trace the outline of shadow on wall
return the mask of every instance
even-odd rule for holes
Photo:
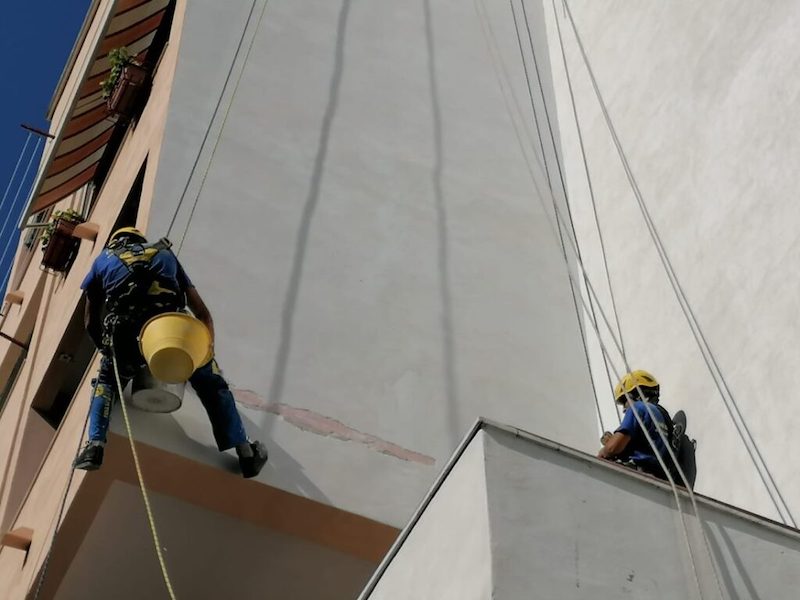
[[[272,403],[280,403],[283,398],[287,366],[290,355],[296,306],[302,279],[310,229],[319,200],[322,180],[327,157],[332,125],[339,103],[339,95],[344,64],[344,47],[351,0],[343,0],[338,19],[333,71],[330,84],[328,100],[323,119],[307,197],[304,204],[295,242],[294,255],[288,285],[282,307],[280,337],[278,349],[272,375],[269,398]]]
[[[712,522],[706,521],[707,536],[710,546],[720,570],[725,591],[732,600],[739,600],[742,596],[737,591],[729,566],[729,562],[724,559],[725,554],[720,546],[719,541],[723,542],[733,565],[736,573],[747,591],[746,599],[753,600],[758,600],[762,598],[758,593],[746,569],[745,565],[728,533],[727,528],[719,523],[713,523],[715,528],[711,528]]]
[[[264,440],[269,453],[269,461],[262,472],[266,474],[266,479],[280,484],[280,488],[298,495],[328,504],[332,504],[329,498],[308,477],[305,473],[302,465],[272,439]],[[259,426],[244,414],[240,412],[246,431],[254,432],[259,430]],[[268,417],[270,429],[276,417]],[[259,479],[265,479],[264,474]]]
[[[454,345],[455,333],[454,329],[449,264],[448,216],[442,182],[444,162],[442,119],[436,74],[436,61],[430,0],[423,0],[426,42],[427,48],[429,81],[431,100],[434,153],[434,160],[431,176],[435,199],[437,235],[437,262],[439,281],[440,309],[440,321],[442,336],[442,346],[445,392],[448,409],[448,421],[451,447],[455,447],[461,438],[462,433],[458,411],[459,402],[458,383]]]
[[[307,196],[304,204],[298,228],[289,280],[282,307],[280,335],[268,398],[272,404],[280,405],[283,401],[287,368],[292,349],[293,329],[298,298],[302,281],[310,231],[319,201],[333,123],[339,104],[340,89],[345,64],[344,50],[351,5],[351,0],[343,0],[338,17],[333,69],[329,89],[328,101],[324,114]],[[454,344],[455,338],[449,267],[448,217],[442,182],[444,161],[442,119],[436,75],[435,52],[430,0],[424,0],[423,4],[428,62],[434,155],[431,176],[435,202],[437,237],[437,264],[439,280],[440,316],[445,393],[448,409],[448,425],[451,446],[455,446],[461,438],[461,426],[458,410],[457,374]]]
[[[188,457],[192,457],[240,476],[238,460],[232,451],[220,453],[214,444],[209,425],[207,444],[189,436],[174,415],[137,412],[135,427],[145,429],[157,438],[174,440],[176,444],[176,451]],[[279,487],[291,493],[329,504],[331,500],[305,475],[302,465],[271,439],[265,441],[269,454],[269,460],[258,479],[265,483],[280,484]],[[240,411],[245,430],[252,436],[262,428]],[[200,402],[197,398],[187,391],[184,403]],[[117,405],[112,420],[122,418]],[[113,451],[124,451],[124,448],[114,448]],[[270,422],[275,417],[269,416]]]

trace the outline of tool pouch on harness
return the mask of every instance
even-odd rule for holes
[[[185,307],[185,296],[174,280],[160,275],[153,267],[153,259],[160,251],[170,251],[171,244],[166,238],[151,244],[133,243],[122,244],[109,249],[118,257],[128,270],[127,276],[106,295],[105,302],[108,314],[104,321],[103,327],[104,345],[108,348],[113,347],[121,363],[136,363],[141,361],[136,340],[143,325],[152,317],[167,312],[182,311]]]

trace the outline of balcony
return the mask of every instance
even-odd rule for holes
[[[800,566],[800,532],[704,497],[696,496],[701,518],[695,517],[686,491],[678,492],[688,537],[688,545],[672,489],[665,483],[515,429],[487,422],[479,422],[451,461],[362,594],[361,600],[428,598],[464,600],[538,598],[590,599],[631,597],[644,600],[670,598],[795,598],[796,579]]]

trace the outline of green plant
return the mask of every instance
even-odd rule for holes
[[[47,225],[43,230],[40,240],[43,249],[47,246],[56,228],[59,221],[63,221],[77,224],[81,223],[85,220],[78,211],[71,209],[65,209],[63,210],[57,210],[52,213],[50,220]]]
[[[108,77],[101,82],[100,86],[103,92],[102,97],[105,99],[111,96],[116,85],[122,75],[124,68],[131,64],[137,64],[133,57],[130,53],[125,46],[113,49],[109,52],[108,57],[111,68]]]

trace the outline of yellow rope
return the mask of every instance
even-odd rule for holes
[[[112,359],[115,376],[118,388],[119,400],[121,407],[133,458],[136,472],[145,507],[147,517],[164,582],[171,600],[176,600],[176,596],[173,589],[162,552],[156,526],[142,472],[133,437],[132,430],[123,395],[124,391],[118,369],[117,361],[112,348]]]

